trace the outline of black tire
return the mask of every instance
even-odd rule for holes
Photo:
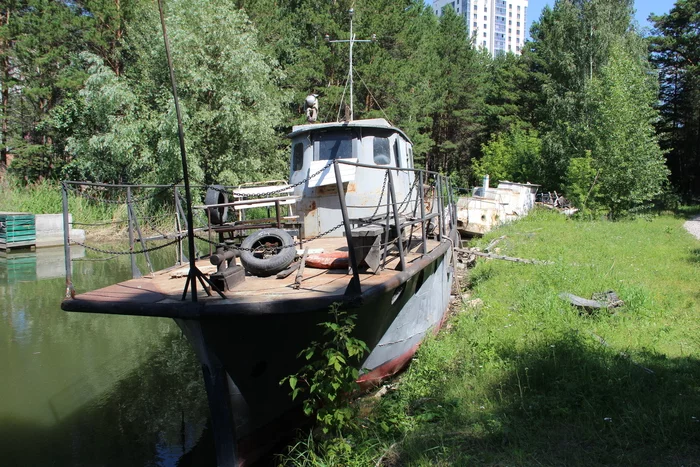
[[[205,205],[228,203],[228,194],[224,191],[224,187],[220,185],[213,185],[207,189],[205,200]],[[207,209],[209,218],[212,225],[222,225],[226,220],[228,212],[228,207],[219,207],[217,208],[211,208]]]
[[[270,228],[257,231],[244,239],[241,245],[240,256],[241,263],[248,272],[253,275],[262,277],[266,277],[277,273],[288,267],[292,262],[296,254],[296,249],[292,238],[286,231],[275,228]]]

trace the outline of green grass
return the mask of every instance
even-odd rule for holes
[[[126,222],[127,216],[125,204],[104,202],[104,200],[125,200],[125,193],[123,189],[82,191],[73,186],[68,195],[69,209],[76,228],[85,229],[88,234],[98,237],[112,236],[116,234],[115,241],[126,239],[127,226]],[[0,182],[0,211],[25,212],[37,214],[53,214],[62,213],[62,189],[60,183],[43,181],[27,186],[23,186],[15,180],[8,178]],[[148,199],[135,205],[137,215],[141,220],[141,227],[145,235],[160,231],[172,231],[174,223],[173,203],[169,192],[158,198]],[[152,192],[135,190],[133,198],[148,197]]]
[[[369,398],[355,402],[360,408],[362,429],[342,435],[354,449],[330,462],[321,442],[313,443],[313,452],[297,446],[288,465],[372,465],[401,466],[456,465],[583,465],[700,465],[700,243],[682,228],[684,216],[671,214],[617,222],[572,220],[554,212],[536,211],[525,219],[496,231],[478,242],[483,245],[497,236],[507,235],[497,246],[504,255],[553,261],[553,265],[529,265],[482,259],[468,276],[471,298],[482,298],[483,306],[464,309],[451,319],[439,336],[424,344],[410,367],[398,381],[398,389],[377,402]],[[557,296],[564,291],[588,298],[594,292],[615,290],[626,304],[613,312],[581,313]],[[683,214],[697,213],[697,209],[686,209]]]

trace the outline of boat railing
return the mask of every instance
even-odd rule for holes
[[[403,240],[405,228],[411,228],[407,245],[410,249],[413,226],[420,225],[421,244],[420,249],[421,254],[428,254],[428,238],[433,233],[428,231],[430,224],[437,223],[434,236],[439,242],[448,241],[450,233],[457,224],[454,194],[448,177],[436,172],[420,169],[373,165],[339,159],[333,161],[336,185],[346,238],[350,266],[353,276],[346,293],[351,295],[361,293],[359,267],[363,260],[375,273],[385,263],[390,247],[395,246],[398,251],[399,260],[398,269],[405,270],[407,266],[406,253]],[[343,164],[373,170],[384,171],[384,182],[387,189],[383,187],[376,205],[374,215],[367,217],[350,217],[350,208],[365,207],[348,205],[340,167]],[[414,178],[403,201],[398,200],[396,192],[396,176],[401,173],[409,174]],[[368,256],[372,254],[374,249],[374,261],[368,261]],[[384,213],[378,211],[385,207]],[[377,255],[382,258],[377,262]]]
[[[404,229],[411,227],[411,238],[415,227],[420,226],[421,245],[420,253],[427,253],[428,238],[433,237],[440,241],[449,236],[450,229],[456,225],[456,210],[451,208],[455,201],[447,176],[426,170],[372,165],[338,159],[328,163],[327,169],[335,171],[337,187],[348,249],[349,260],[353,275],[348,293],[359,293],[359,265],[370,250],[378,251],[382,268],[393,246],[398,250],[399,269],[406,269],[406,255],[402,239]],[[187,261],[183,249],[183,242],[187,237],[187,208],[180,184],[165,185],[155,184],[112,184],[76,181],[62,181],[62,188],[64,240],[67,293],[73,292],[71,254],[71,245],[78,245],[106,256],[129,255],[132,277],[143,277],[136,260],[136,255],[143,255],[150,273],[155,273],[149,252],[172,246],[176,249],[174,264],[183,264]],[[291,207],[299,197],[290,192],[290,186],[283,183],[273,187],[256,185],[233,187],[229,186],[193,185],[193,190],[203,193],[208,189],[216,189],[231,195],[234,201],[223,203],[191,206],[199,213],[194,226],[195,237],[211,246],[220,243],[221,238],[212,239],[212,235],[225,228],[235,228],[241,235],[255,228],[298,226],[297,216],[281,216],[281,207]],[[381,194],[373,216],[350,218],[340,171],[341,163],[384,172],[386,190]],[[126,227],[128,239],[128,249],[118,249],[105,244],[96,245],[71,239],[71,228],[120,226],[119,233]],[[239,211],[259,207],[275,208],[275,216],[265,220],[264,225],[254,219],[234,221],[233,227],[224,225],[213,226],[209,215],[210,209],[225,205]],[[87,221],[74,213],[70,222],[70,193],[89,202],[113,206],[111,210],[105,209],[105,218]],[[170,216],[174,229],[165,229],[146,212],[145,203],[160,207],[159,217]],[[396,180],[400,173],[412,175],[412,184],[402,200],[397,199]],[[311,239],[299,238],[299,246]],[[374,272],[379,271],[375,260]]]

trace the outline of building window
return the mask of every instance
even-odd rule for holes
[[[484,39],[483,44],[483,46],[486,47],[486,42]]]
[[[512,17],[512,12],[509,12],[509,17],[513,18]]]
[[[517,14],[517,19],[520,19],[521,15],[519,14]]]
[[[484,24],[484,29],[487,29],[487,24]]]
[[[475,28],[476,30],[477,26],[477,22],[474,22],[473,24],[473,28]]]
[[[520,12],[520,8],[521,8],[519,4],[517,7],[518,12],[519,10]]]
[[[520,38],[516,38],[516,43],[520,44],[518,43],[520,43]]]
[[[520,27],[520,22],[518,22],[516,23],[517,27]]]
[[[487,17],[488,18],[485,14],[484,19],[484,21],[487,21]]]
[[[487,37],[487,33],[485,32],[483,32],[483,37]]]
[[[474,14],[474,19],[477,19],[477,14]]]
[[[488,11],[486,5],[484,8],[484,12],[487,12]]]
[[[512,29],[510,28],[508,28],[508,34],[511,34],[512,33]]]
[[[477,11],[478,9],[477,5],[474,5],[474,11]]]
[[[512,21],[510,19],[508,23],[510,25],[512,25]]]

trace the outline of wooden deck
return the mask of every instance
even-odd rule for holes
[[[306,267],[300,289],[294,289],[295,272],[286,278],[246,276],[245,281],[229,291],[225,291],[226,300],[214,293],[208,297],[198,284],[198,304],[194,307],[189,297],[183,301],[182,296],[186,277],[171,278],[172,271],[183,268],[178,266],[156,272],[152,275],[123,282],[97,290],[78,294],[72,299],[66,299],[61,306],[66,311],[100,312],[106,313],[185,317],[222,307],[233,308],[237,305],[262,305],[274,302],[283,303],[292,301],[325,300],[337,300],[343,296],[352,276],[347,270],[329,270]],[[398,252],[392,248],[385,268],[377,274],[360,272],[362,290],[381,284],[400,272],[396,270],[399,263]],[[345,238],[323,238],[304,244],[310,249],[322,248],[324,252],[347,251]],[[407,264],[423,256],[419,253],[422,241],[415,236],[406,254]],[[212,265],[207,258],[197,261],[198,268],[203,269]],[[440,242],[428,240],[428,252],[437,247]],[[75,284],[78,292],[81,284]]]

